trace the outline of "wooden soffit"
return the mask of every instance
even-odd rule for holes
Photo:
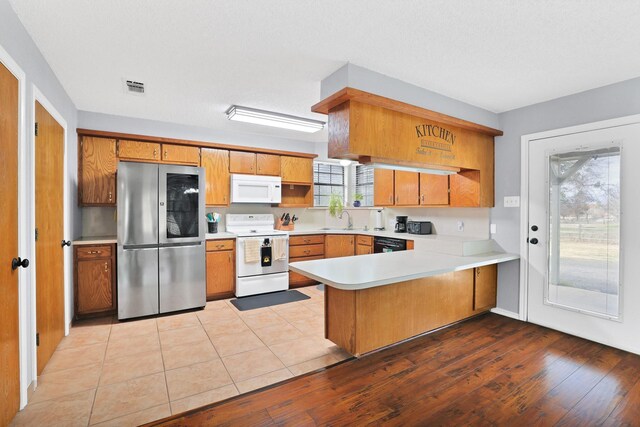
[[[452,125],[464,129],[492,136],[499,136],[503,135],[503,131],[482,125],[447,115],[381,96],[370,93],[357,89],[346,87],[323,100],[312,106],[311,111],[316,113],[327,114],[334,108],[346,102],[351,100],[376,106],[445,124]]]

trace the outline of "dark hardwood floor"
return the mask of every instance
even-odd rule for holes
[[[315,425],[444,425],[449,426],[472,425],[525,426],[538,425],[603,425],[607,426],[640,425],[640,356],[628,353],[552,330],[492,314],[487,314],[394,347],[277,385],[150,424],[168,426],[203,425],[255,426],[262,425],[298,426]]]

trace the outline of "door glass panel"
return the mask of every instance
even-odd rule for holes
[[[198,209],[199,191],[198,175],[176,174],[169,173],[166,175],[167,183],[167,205],[166,209],[167,217],[166,221],[167,225],[167,238],[176,238],[197,237],[199,233]]]
[[[619,317],[620,309],[619,255],[620,251],[620,147],[611,147],[603,149],[584,150],[549,155],[549,268],[545,302],[569,308],[614,318]]]

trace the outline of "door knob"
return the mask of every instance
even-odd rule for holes
[[[70,246],[71,246],[71,242],[69,241],[62,240],[61,243],[61,247]]]
[[[536,238],[531,238],[529,242],[534,245],[536,245],[538,243],[538,239]]]
[[[17,258],[13,258],[12,261],[12,270],[16,270],[19,267],[27,268],[29,265],[29,260],[27,259],[22,259],[19,257]]]
[[[535,231],[539,231],[537,230],[539,229],[537,225],[532,225],[531,228],[531,230],[535,232]]]

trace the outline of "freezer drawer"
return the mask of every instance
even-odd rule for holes
[[[123,246],[146,245],[158,244],[158,165],[147,163],[119,162],[117,177],[118,184],[117,219],[117,226],[118,244]]]
[[[205,245],[203,241],[194,245],[161,247],[159,251],[159,300],[160,312],[164,313],[192,308],[205,307],[206,301]]]
[[[118,319],[123,319],[158,314],[158,248],[134,249],[125,249],[118,245],[118,248]]]

